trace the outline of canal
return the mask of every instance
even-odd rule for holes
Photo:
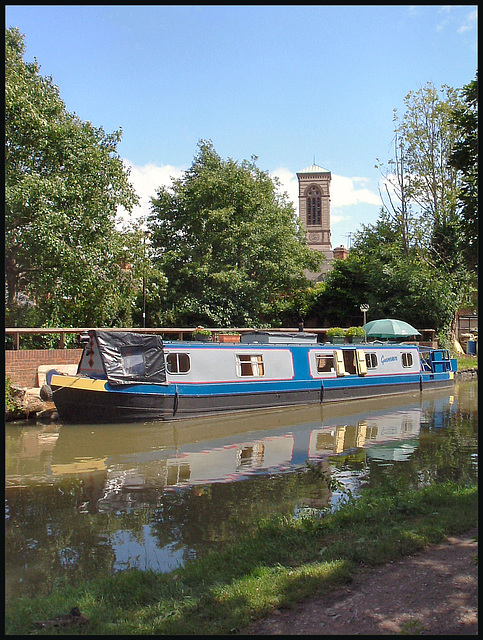
[[[6,596],[49,594],[53,587],[132,568],[166,572],[231,543],[265,517],[277,514],[301,515],[316,510],[332,510],[349,497],[358,495],[367,487],[381,487],[396,482],[412,488],[447,479],[477,482],[477,381],[461,381],[450,389],[332,405],[308,406],[178,422],[119,425],[70,425],[58,423],[15,422],[6,424]]]

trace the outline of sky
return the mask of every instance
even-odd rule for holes
[[[211,140],[218,155],[241,162],[257,156],[257,167],[279,179],[298,212],[298,185],[296,173],[315,163],[331,172],[331,216],[332,246],[350,246],[355,232],[377,220],[381,207],[379,184],[382,177],[376,159],[386,163],[392,156],[394,109],[403,116],[405,96],[430,82],[438,89],[445,85],[458,89],[475,79],[477,68],[477,5],[68,5],[6,5],[6,27],[17,27],[25,37],[25,62],[37,58],[42,76],[52,76],[69,111],[109,133],[123,129],[118,152],[131,171],[130,179],[142,202],[133,214],[136,218],[146,213],[157,188],[182,175],[191,166],[201,140]]]

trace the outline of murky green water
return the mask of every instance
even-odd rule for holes
[[[191,559],[220,548],[248,530],[258,518],[275,514],[297,514],[311,509],[334,508],[350,492],[357,495],[366,486],[376,486],[389,482],[403,482],[412,487],[448,478],[474,480],[477,475],[477,382],[458,382],[453,390],[400,395],[396,398],[352,402],[333,406],[314,406],[184,422],[119,425],[79,425],[6,423],[6,596],[47,594],[57,582],[74,584],[80,580],[133,567],[166,572]]]

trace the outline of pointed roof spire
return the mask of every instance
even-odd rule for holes
[[[316,164],[315,163],[315,159],[314,157],[314,162],[311,166],[307,167],[301,171],[297,172],[297,174],[312,173],[330,173],[330,171]]]

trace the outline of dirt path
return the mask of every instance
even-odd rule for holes
[[[292,608],[278,610],[265,619],[257,622],[244,631],[244,635],[477,635],[477,566],[475,562],[477,547],[476,530],[463,535],[451,537],[441,544],[432,546],[421,552],[377,568],[361,570],[350,584],[327,597],[308,599]]]

